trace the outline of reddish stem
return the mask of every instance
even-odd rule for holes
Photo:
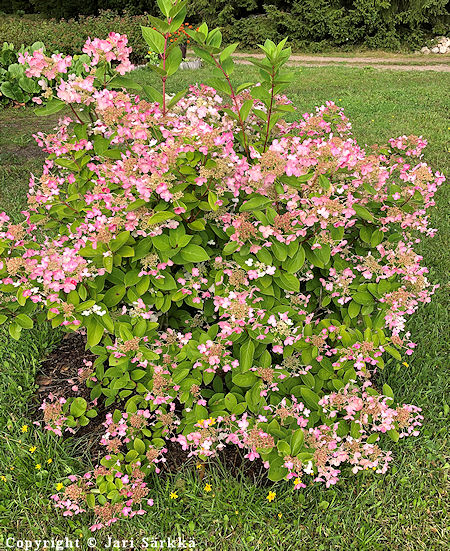
[[[220,64],[212,54],[210,54],[214,62],[223,74],[227,82],[230,89],[230,95],[236,109],[242,133],[243,139],[243,145],[246,155],[249,156],[249,152],[247,143],[246,138],[244,122],[241,117],[240,112],[239,105],[232,85],[228,74],[224,70]]]
[[[73,107],[72,104],[69,104],[69,106],[76,117],[81,124],[84,124],[84,122],[79,116]]]

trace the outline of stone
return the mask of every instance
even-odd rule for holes
[[[427,46],[421,48],[420,52],[426,55],[430,54],[430,50]]]
[[[439,51],[439,47],[436,46],[432,48],[431,51],[431,52],[436,54],[440,53]]]
[[[439,48],[439,53],[444,54],[447,52],[447,47],[443,45],[442,44]]]

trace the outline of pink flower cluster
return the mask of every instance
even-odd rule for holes
[[[44,54],[42,48],[34,51],[31,55],[27,52],[23,54],[19,54],[18,60],[20,64],[27,65],[25,73],[28,78],[43,76],[49,80],[54,80],[58,74],[65,74],[72,65],[72,57],[61,54],[53,54],[49,57]]]
[[[107,62],[116,61],[120,63],[114,68],[118,73],[122,75],[130,71],[134,68],[129,59],[132,49],[131,47],[127,46],[128,42],[127,36],[112,32],[110,32],[107,38],[103,40],[98,38],[88,39],[83,47],[82,51],[90,56],[91,59],[90,66],[97,66],[101,60],[106,60]]]
[[[96,38],[87,40],[82,50],[90,58],[89,63],[84,63],[84,75],[82,70],[68,74],[68,69],[74,66],[74,57],[58,53],[47,56],[42,49],[37,49],[30,54],[26,52],[18,57],[19,63],[26,66],[25,75],[30,78],[41,78],[38,82],[43,91],[42,97],[34,97],[33,102],[40,104],[44,102],[42,98],[49,99],[53,93],[52,88],[55,88],[56,96],[62,101],[69,104],[92,103],[91,95],[96,91],[94,84],[97,67],[103,62],[107,63],[102,81],[104,85],[117,73],[123,75],[135,69],[129,58],[133,48],[127,46],[128,42],[127,36],[112,32],[103,40]]]

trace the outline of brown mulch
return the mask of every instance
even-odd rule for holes
[[[84,336],[77,333],[67,333],[61,342],[41,364],[40,368],[40,372],[36,379],[38,398],[41,402],[50,393],[67,398],[71,396],[81,396],[89,401],[89,389],[78,381],[78,369],[85,367],[83,360],[94,361],[96,356],[85,350],[86,341]],[[79,392],[74,392],[71,387],[75,385],[79,386]]]
[[[78,381],[78,369],[85,367],[83,360],[94,361],[96,356],[85,350],[86,342],[85,336],[77,333],[68,333],[59,344],[41,364],[36,380],[38,386],[36,399],[40,404],[47,398],[50,393],[56,396],[66,398],[80,396],[90,402],[90,389]],[[104,431],[103,423],[107,413],[121,408],[117,403],[105,408],[100,399],[97,407],[98,416],[91,420],[86,427],[80,427],[73,436],[67,432],[64,438],[72,438],[76,449],[81,450],[84,456],[88,455],[92,464],[97,464],[105,454],[105,449],[99,442]],[[265,485],[271,483],[263,475],[266,471],[261,460],[250,461],[244,457],[244,452],[232,444],[219,451],[216,458],[211,462],[219,463],[226,472],[233,476],[238,476],[243,472],[248,477]],[[183,451],[179,444],[168,441],[166,446],[169,451],[165,454],[166,462],[160,464],[163,476],[175,473],[186,467],[196,469],[197,458],[189,458],[187,452]],[[42,420],[42,410],[36,409],[36,420]],[[74,385],[79,387],[78,391],[71,390]]]

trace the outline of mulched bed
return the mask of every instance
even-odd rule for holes
[[[40,405],[50,393],[56,396],[67,398],[79,395],[89,401],[90,390],[82,383],[78,382],[78,369],[85,367],[83,360],[94,361],[96,356],[85,350],[86,342],[86,337],[77,333],[67,333],[59,344],[41,364],[36,381],[38,386],[36,398]],[[106,413],[121,409],[120,404],[114,404],[107,408],[99,401],[98,408],[98,416],[91,420],[86,427],[80,427],[74,435],[65,432],[64,438],[73,438],[75,446],[89,456],[91,462],[96,465],[105,454],[105,449],[100,444],[100,439],[105,430],[102,424],[105,419]],[[216,459],[233,477],[244,471],[246,475],[264,486],[272,483],[263,475],[266,471],[261,460],[250,461],[243,457],[244,453],[235,446],[228,446],[219,452]],[[166,462],[160,465],[163,475],[172,474],[179,471],[187,465],[194,469],[197,462],[196,458],[188,458],[187,452],[183,451],[179,444],[168,442],[167,447]],[[42,411],[36,408],[35,417],[37,421],[42,420]],[[72,388],[75,384],[80,388],[76,393]]]

